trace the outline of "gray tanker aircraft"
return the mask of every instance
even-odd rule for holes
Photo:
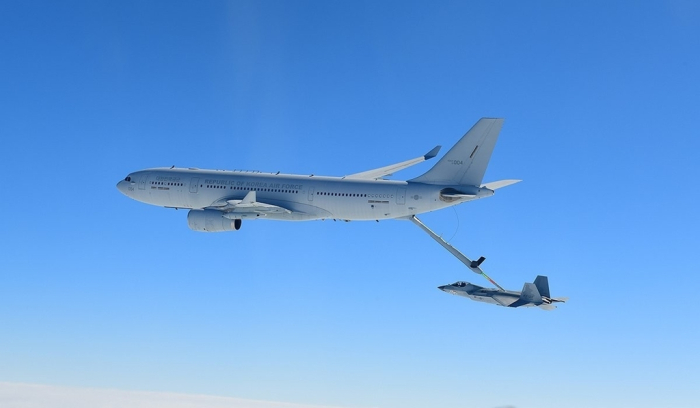
[[[482,118],[425,174],[407,181],[388,180],[384,179],[395,172],[435,157],[439,150],[438,146],[423,156],[385,167],[340,177],[237,171],[203,170],[195,168],[154,168],[131,173],[116,185],[119,191],[134,200],[161,207],[190,210],[187,217],[189,227],[194,231],[215,232],[239,230],[243,220],[263,219],[293,221],[333,219],[349,221],[358,220],[415,219],[415,215],[494,195],[495,190],[516,183],[521,180],[504,180],[482,184],[482,180],[503,123],[503,119]]]
[[[505,290],[499,287],[499,289],[484,288],[467,282],[460,281],[450,285],[445,285],[437,288],[451,294],[466,297],[476,301],[484,302],[512,308],[521,307],[531,307],[536,306],[546,310],[551,310],[557,308],[553,303],[564,302],[569,298],[552,298],[549,291],[548,278],[545,276],[537,276],[533,283],[525,283],[521,292],[511,291]]]

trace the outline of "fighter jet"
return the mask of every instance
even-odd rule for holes
[[[561,302],[565,302],[569,298],[552,298],[549,291],[548,278],[545,276],[537,276],[534,283],[525,283],[521,292],[487,288],[460,281],[450,285],[439,286],[438,289],[454,295],[463,296],[477,301],[489,303],[512,308],[537,306],[545,310],[552,310],[557,307],[552,303]]]

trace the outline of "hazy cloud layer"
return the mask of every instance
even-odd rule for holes
[[[307,405],[279,402],[261,401],[224,397],[170,393],[130,391],[107,389],[79,388],[32,384],[0,382],[0,406],[4,408],[113,408],[119,407],[142,408],[289,408],[331,408],[314,405]]]

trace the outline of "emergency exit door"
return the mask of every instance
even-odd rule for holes
[[[397,192],[397,204],[399,205],[403,205],[405,204],[406,188],[399,188]]]

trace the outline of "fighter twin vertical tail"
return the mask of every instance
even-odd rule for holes
[[[535,285],[539,293],[543,296],[549,298],[551,297],[549,287],[548,280],[547,276],[544,276],[538,275],[534,281],[534,285]]]

